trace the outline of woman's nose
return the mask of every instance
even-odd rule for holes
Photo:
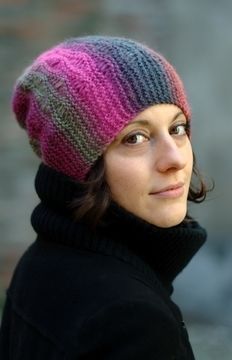
[[[185,167],[186,163],[186,158],[184,148],[182,147],[177,144],[173,137],[169,136],[167,138],[163,139],[157,144],[156,153],[157,157],[156,158],[156,166],[157,170],[161,172],[165,172],[171,169],[174,169],[179,170]]]

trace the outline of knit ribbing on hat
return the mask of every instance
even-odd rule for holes
[[[45,164],[77,180],[84,180],[91,167],[119,132],[139,113],[151,105],[158,104],[174,104],[182,110],[188,120],[190,120],[190,110],[182,82],[174,68],[163,56],[144,45],[130,39],[102,36],[88,36],[86,37],[69,39],[41,54],[25,71],[16,83],[13,96],[13,110],[20,125],[27,130],[32,148]]]

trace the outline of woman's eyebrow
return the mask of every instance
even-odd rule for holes
[[[143,119],[139,119],[137,120],[136,120],[132,122],[129,124],[127,125],[133,125],[135,124],[138,125],[136,124],[148,126],[150,125],[150,122],[147,120]]]
[[[172,120],[172,123],[174,121],[181,115],[185,116],[183,112],[182,111],[178,111],[180,112],[176,113]]]

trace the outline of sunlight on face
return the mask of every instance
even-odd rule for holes
[[[183,113],[177,106],[169,104],[160,104],[151,106],[142,112],[127,125],[118,135],[111,145],[109,145],[104,154],[104,158],[106,169],[106,179],[111,191],[112,197],[114,201],[127,210],[146,221],[157,226],[164,227],[170,227],[176,225],[182,221],[186,215],[187,209],[187,199],[192,172],[193,162],[193,157],[191,144],[188,135],[188,131],[189,125]]]

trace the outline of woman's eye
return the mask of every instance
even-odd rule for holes
[[[171,133],[175,135],[181,136],[182,135],[186,135],[188,133],[189,125],[186,123],[182,124],[180,124],[175,126],[172,130]]]
[[[132,134],[128,136],[124,139],[124,143],[130,144],[134,145],[132,144],[139,144],[149,140],[147,135],[140,133],[135,133],[133,134]]]

